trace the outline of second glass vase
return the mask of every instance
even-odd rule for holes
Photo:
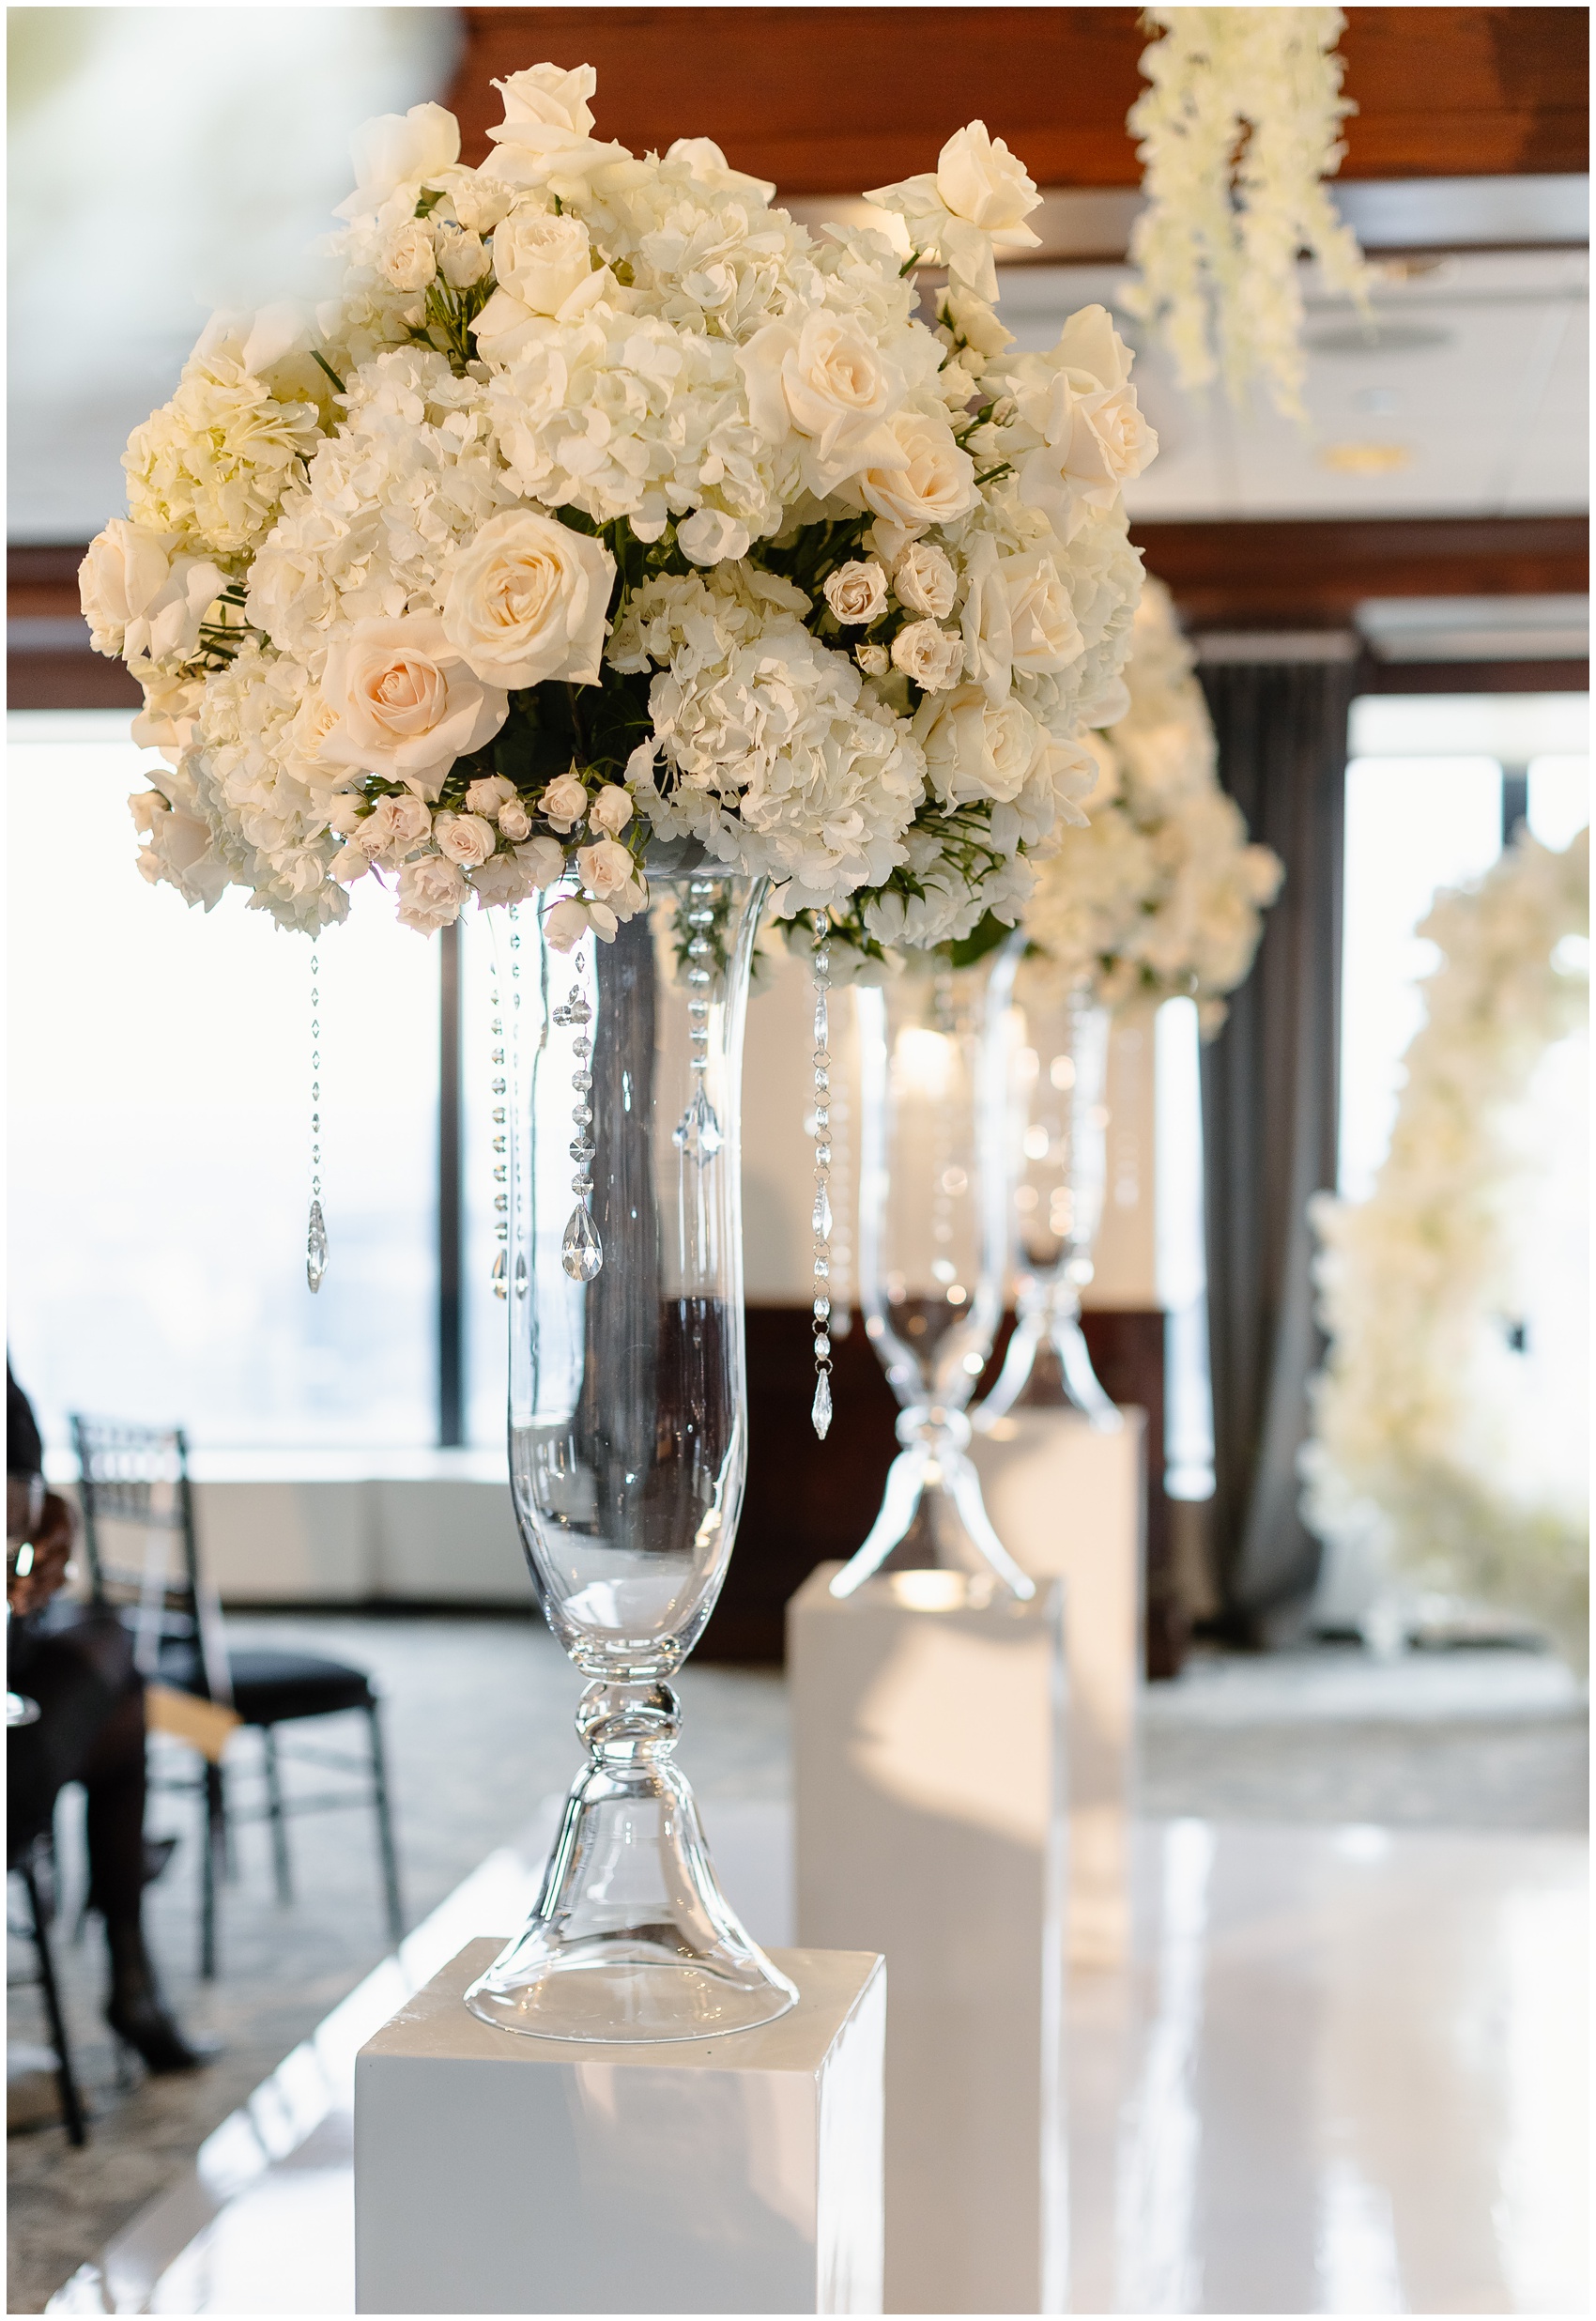
[[[862,1093],[858,1271],[867,1329],[901,1408],[897,1429],[901,1449],[889,1472],[882,1507],[867,1538],[831,1586],[844,1597],[879,1573],[941,1567],[980,1576],[1023,1599],[1035,1590],[994,1533],[967,1448],[972,1436],[967,1406],[989,1359],[1001,1312],[1012,1184],[1005,1125],[1006,1019],[1021,937],[1016,936],[972,966],[954,968],[936,957],[912,961],[883,988],[857,993]]]
[[[1023,1405],[1074,1405],[1100,1431],[1115,1431],[1123,1421],[1096,1376],[1082,1326],[1082,1293],[1093,1277],[1093,1250],[1101,1222],[1106,1187],[1108,1114],[1105,1100],[1112,1015],[1082,989],[1063,986],[1044,968],[1028,961],[1018,971],[1018,1035],[1011,1051],[1012,1136],[1020,1152],[1011,1230],[1018,1318],[999,1377],[974,1416],[977,1430]]]

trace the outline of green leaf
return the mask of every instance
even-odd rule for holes
[[[989,909],[966,938],[939,947],[953,967],[961,968],[974,965],[1007,940],[1014,932],[1013,924],[998,919]]]

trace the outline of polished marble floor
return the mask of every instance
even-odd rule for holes
[[[1071,1992],[1072,2310],[1094,2313],[1577,2313],[1586,2311],[1584,2104],[1585,1845],[1571,1837],[1226,1825],[1189,1819],[1138,1829],[1136,1956],[1123,1972],[1076,1976]],[[195,2167],[51,2300],[49,2311],[277,2313],[353,2311],[351,2113],[354,2054],[361,2040],[471,1935],[507,1929],[529,1901],[555,1809],[552,1799],[516,1846],[499,1851],[358,1989],[201,2149]],[[778,1802],[726,1803],[711,1814],[712,1836],[730,1896],[767,1944],[790,1938],[787,1808]]]
[[[1149,1822],[1222,1824],[1205,1907],[1230,1891],[1251,1837],[1271,1825],[1311,1835],[1372,1824],[1389,1832],[1420,1911],[1425,1878],[1444,1881],[1425,1845],[1507,1843],[1495,1875],[1512,1881],[1533,1850],[1585,1828],[1586,1726],[1580,1689],[1557,1663],[1516,1652],[1421,1655],[1384,1668],[1352,1652],[1318,1652],[1260,1660],[1205,1659],[1143,1698],[1140,1795]],[[90,2151],[69,2153],[55,2126],[10,2137],[10,2311],[38,2311],[69,2275],[192,2174],[193,2155],[382,1960],[384,1944],[369,1833],[361,1814],[314,1817],[295,1826],[298,1898],[285,1910],[272,1900],[264,1833],[246,1831],[223,1913],[223,1978],[209,1988],[195,1982],[192,1847],[150,1897],[156,1944],[184,2016],[224,2034],[227,2054],[200,2079],[119,2085],[98,2020],[98,1932],[64,1953],[71,2013],[97,2115]],[[424,1622],[343,1618],[236,1622],[238,1640],[290,1642],[347,1656],[375,1670],[386,1695],[409,1914],[419,1920],[525,1822],[536,1800],[562,1786],[576,1760],[569,1719],[579,1680],[538,1624],[485,1618]],[[779,1914],[770,1839],[738,1838],[725,1817],[786,1799],[789,1758],[785,1689],[776,1671],[689,1667],[685,1755],[720,1850],[753,1846],[754,1876]],[[1123,2067],[1124,2008],[1146,2009],[1160,1969],[1155,1942],[1131,1990],[1099,1980],[1078,1992],[1077,2082]],[[1103,2255],[1104,2207],[1088,2165],[1095,2140],[1078,2155],[1078,2289],[1095,2310],[1111,2310],[1113,2257]],[[9,2009],[13,2041],[37,2038],[29,1999],[18,1993]],[[1337,2216],[1368,2218],[1368,2203],[1344,2175]],[[1161,1874],[1143,1866],[1149,1927],[1157,1920]],[[1216,2006],[1233,1973],[1216,1951],[1209,1974]],[[321,2139],[292,2158],[297,2176],[314,2174]],[[1287,2237],[1309,2246],[1299,2201]]]

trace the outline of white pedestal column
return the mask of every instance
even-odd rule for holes
[[[356,2066],[355,2132],[357,2311],[372,2313],[862,2313],[882,2312],[882,2159],[885,1972],[879,1957],[790,1949],[772,1954],[801,1991],[799,2005],[774,2024],[704,2042],[601,2046],[529,2038],[483,2023],[466,2010],[462,1993],[502,1946],[501,1940],[472,1942],[361,2051]]]
[[[1066,1812],[1064,1590],[1045,1588],[1031,1604],[982,1603],[958,1574],[920,1573],[871,1583],[841,1602],[828,1592],[836,1563],[814,1572],[788,1607],[789,1670],[793,1708],[798,1927],[804,1944],[866,1946],[885,1953],[892,1980],[886,2096],[886,2311],[904,2313],[1034,2313],[1064,2310],[1067,2278],[1067,2195],[1062,2081]]]
[[[1141,1683],[1142,1581],[1145,1520],[1143,1466],[1144,1413],[1127,1409],[1120,1431],[1101,1434],[1072,1410],[1020,1408],[970,1446],[994,1527],[1022,1569],[1035,1579],[1063,1577],[1068,1600],[1070,1876],[1067,1948],[1072,1965],[1113,1965],[1127,1954],[1129,1933],[1129,1839],[1137,1707]]]

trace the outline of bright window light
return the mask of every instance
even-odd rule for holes
[[[350,921],[321,938],[323,1179],[331,1261],[318,1297],[308,1293],[304,1269],[311,1080],[307,941],[280,931],[232,892],[206,917],[138,877],[127,795],[154,762],[126,740],[126,717],[38,713],[13,718],[8,756],[10,1040],[10,1353],[52,1446],[64,1446],[68,1411],[185,1424],[201,1446],[430,1444],[436,1437],[436,1205],[437,946],[396,926],[389,895],[357,889]]]
[[[1561,852],[1589,821],[1589,759],[1583,755],[1546,755],[1530,760],[1527,771],[1527,822],[1532,836],[1548,847]]]
[[[1434,947],[1416,935],[1437,889],[1477,877],[1497,858],[1501,844],[1502,782],[1500,763],[1489,755],[1355,757],[1347,767],[1341,1061],[1340,1191],[1349,1200],[1367,1197],[1389,1144],[1402,1078],[1401,1057],[1424,1016],[1420,978],[1435,961]]]

